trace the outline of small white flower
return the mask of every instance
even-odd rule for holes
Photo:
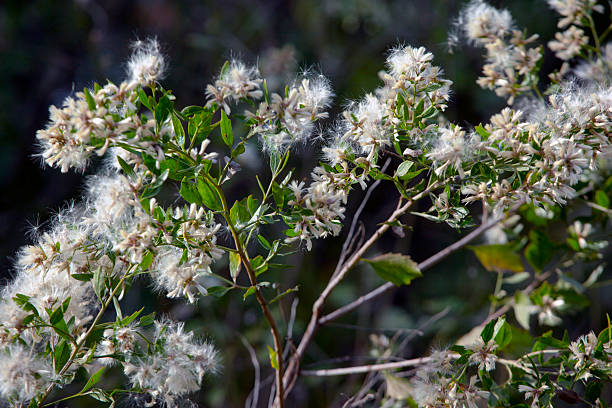
[[[471,346],[466,348],[475,352],[469,356],[469,361],[475,363],[479,363],[479,370],[485,369],[486,371],[490,371],[495,369],[495,364],[498,357],[493,353],[497,347],[497,345],[494,340],[490,340],[486,345],[482,339],[479,336],[475,343]]]

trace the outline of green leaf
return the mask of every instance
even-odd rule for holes
[[[273,247],[271,245],[269,242],[266,238],[261,235],[258,235],[257,238],[263,247],[269,250]]]
[[[156,123],[160,126],[165,122],[173,108],[172,103],[166,94],[159,101],[155,109],[154,115]]]
[[[231,290],[231,287],[217,286],[212,286],[214,287],[209,287],[207,288],[208,294],[218,298],[220,298],[226,294],[227,292]]]
[[[199,178],[197,181],[197,189],[201,198],[202,203],[207,207],[214,211],[219,211],[223,208],[219,197],[214,187],[207,181],[205,179]]]
[[[245,292],[243,296],[243,300],[246,300],[246,298],[254,293],[255,293],[256,287],[254,286],[250,286]]]
[[[531,230],[529,233],[530,243],[525,247],[524,253],[527,260],[537,271],[541,271],[551,259],[553,254],[554,246],[553,244],[544,233],[536,230]]]
[[[154,323],[155,313],[153,313],[155,312],[151,313],[141,317],[139,320],[138,326],[143,327],[148,326]]]
[[[184,116],[191,116],[197,113],[199,113],[204,109],[200,106],[187,106],[181,110],[181,114]]]
[[[259,255],[252,259],[251,260],[251,264],[255,272],[256,276],[258,276],[264,272],[268,270],[268,265],[265,261],[261,255]]]
[[[98,383],[101,378],[103,373],[106,367],[102,367],[95,373],[91,376],[83,388],[78,394],[82,394],[91,389],[94,385]]]
[[[483,128],[482,125],[478,125],[475,127],[475,131],[481,136],[487,140],[490,135],[490,133]]]
[[[82,281],[88,281],[92,279],[93,278],[93,274],[91,273],[80,273],[76,274],[71,274],[72,277],[77,280]]]
[[[529,272],[520,272],[503,279],[502,282],[508,284],[518,284],[529,278],[531,276]]]
[[[151,184],[146,186],[142,193],[140,198],[143,199],[151,198],[157,195],[161,188],[161,187],[168,177],[169,173],[169,169],[167,167],[160,175],[156,176],[154,180]]]
[[[221,115],[220,126],[221,134],[222,138],[226,145],[232,148],[233,142],[233,132],[231,122],[227,116],[224,110],[221,110]]]
[[[282,159],[282,155],[278,152],[271,152],[270,155],[270,166],[272,173],[273,174],[277,174],[278,171],[281,165]]]
[[[234,252],[230,252],[229,254],[229,258],[230,274],[235,284],[236,281],[241,268],[241,261],[240,256],[238,253]]]
[[[495,325],[496,321],[492,320],[488,323],[487,323],[481,332],[480,335],[485,344],[489,342],[493,336],[494,330]]]
[[[400,254],[388,253],[389,254],[384,254],[371,259],[362,259],[371,265],[379,276],[385,280],[391,282],[397,286],[408,285],[414,279],[422,276],[417,264],[408,256]]]
[[[609,198],[604,191],[600,190],[597,190],[595,194],[595,202],[599,205],[605,208],[609,208],[610,206],[610,200]]]
[[[172,115],[172,121],[174,129],[176,140],[179,146],[183,149],[185,148],[185,131],[183,125],[180,120],[178,116],[174,113]]]
[[[71,352],[69,344],[63,339],[56,345],[53,351],[53,358],[56,372],[59,372],[64,366],[70,357]]]
[[[396,176],[400,178],[404,177],[414,165],[414,162],[410,161],[403,161],[398,167],[396,171]]]
[[[279,366],[277,353],[272,347],[268,346],[267,345],[268,348],[271,366],[276,370],[279,370]]]
[[[135,172],[131,166],[123,159],[118,155],[117,154],[117,159],[124,173],[130,177],[135,178],[136,176]]]
[[[268,304],[272,304],[279,300],[290,293],[295,292],[296,292],[299,290],[299,286],[295,286],[295,287],[288,289],[285,291],[281,293],[268,302]]]
[[[139,88],[138,93],[139,100],[141,103],[143,105],[150,110],[152,110],[152,107],[151,102],[149,98],[146,94],[144,90],[141,88]]]
[[[135,312],[129,316],[125,317],[124,319],[120,320],[120,324],[123,328],[124,327],[128,325],[134,321],[142,312],[144,309],[144,307]]]
[[[182,181],[180,188],[179,193],[187,202],[202,205],[202,201],[201,196],[195,184],[185,177]]]
[[[250,220],[251,216],[246,206],[246,199],[241,201],[236,201],[230,210],[230,220],[235,226],[239,226],[239,224],[245,224]]]
[[[530,317],[533,306],[528,296],[521,292],[516,292],[514,297],[515,301],[513,307],[515,317],[518,322],[525,330],[529,330],[530,324]]]
[[[511,245],[507,244],[494,244],[490,245],[468,246],[475,254],[486,270],[499,272],[500,271],[524,272],[524,268],[520,256],[516,253]]]
[[[148,250],[147,250],[139,266],[144,271],[148,269],[152,264],[153,263],[154,255],[152,251]]]
[[[189,120],[188,125],[188,130],[189,134],[193,140],[192,142],[194,146],[198,145],[209,135],[212,130],[216,125],[211,125],[212,118],[213,116],[212,112],[203,111],[198,113],[197,113]]]
[[[87,101],[88,108],[92,111],[96,110],[96,105],[95,101],[90,92],[88,88],[84,88],[84,92],[86,103]]]
[[[499,318],[494,328],[494,333],[493,337],[495,342],[498,346],[498,349],[501,349],[507,346],[512,340],[512,329],[510,325],[506,322],[505,318]]]

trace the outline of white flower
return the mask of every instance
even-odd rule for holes
[[[518,387],[519,392],[525,393],[525,399],[533,399],[531,404],[531,408],[538,408],[539,406],[538,401],[539,403],[539,398],[540,394],[551,388],[546,385],[542,385],[538,388],[531,387],[526,385],[520,384]]]
[[[588,39],[583,30],[571,25],[569,29],[561,33],[555,33],[555,40],[549,42],[548,45],[558,58],[564,60],[569,60],[580,53],[581,50],[584,45],[588,44]]]
[[[542,304],[539,308],[539,312],[538,317],[539,324],[544,325],[554,326],[558,325],[562,323],[562,319],[554,313],[562,309],[565,305],[565,301],[561,298],[555,299],[548,295],[544,295],[541,300]]]
[[[470,140],[465,137],[465,132],[458,126],[454,126],[450,128],[439,128],[440,137],[435,143],[435,147],[426,156],[434,161],[435,173],[438,175],[443,174],[446,168],[450,166],[456,169],[462,179],[465,174],[462,167],[463,160],[469,151],[470,145]]]
[[[588,223],[583,224],[581,221],[577,220],[569,227],[569,233],[574,236],[577,240],[579,247],[582,249],[586,248],[588,244],[587,237],[592,233],[593,229],[592,225]]]
[[[582,25],[582,17],[586,14],[590,14],[592,10],[601,13],[605,12],[603,5],[597,4],[597,0],[548,0],[548,5],[564,17],[564,18],[559,21],[558,27],[562,28],[571,24]]]
[[[242,62],[234,59],[224,68],[214,84],[207,85],[206,92],[208,100],[206,106],[208,107],[215,103],[222,107],[228,115],[230,112],[230,108],[228,104],[228,100],[232,100],[237,103],[240,99],[247,98],[259,99],[264,95],[260,88],[262,82],[257,67],[248,67]]]
[[[494,340],[490,340],[486,345],[480,336],[472,346],[466,348],[475,352],[469,356],[469,361],[475,363],[479,363],[479,370],[485,369],[486,371],[490,371],[495,369],[495,364],[498,357],[493,353],[497,347],[497,345]]]

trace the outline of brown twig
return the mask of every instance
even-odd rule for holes
[[[332,277],[323,291],[313,305],[311,318],[293,357],[288,364],[284,380],[286,391],[287,393],[291,389],[297,378],[299,363],[303,357],[308,346],[312,340],[317,329],[320,325],[319,321],[322,307],[328,297],[336,286],[341,282],[348,272],[383,234],[390,228],[390,224],[394,222],[410,208],[414,202],[418,200],[440,185],[438,182],[433,184],[403,204],[403,199],[399,198],[397,208],[378,229],[374,233],[369,239],[354,252],[337,272]]]

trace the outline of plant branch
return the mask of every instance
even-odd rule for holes
[[[312,340],[317,329],[320,325],[319,321],[322,307],[334,288],[341,282],[348,272],[383,234],[390,228],[390,224],[395,221],[402,215],[418,200],[440,185],[440,183],[436,182],[410,199],[406,203],[402,205],[403,199],[400,197],[397,208],[388,218],[361,247],[350,256],[337,273],[334,274],[323,291],[313,305],[311,318],[296,351],[289,362],[285,376],[284,381],[286,385],[286,392],[290,391],[297,378],[299,370],[299,364],[304,355],[307,348]]]
[[[77,355],[95,328],[97,324],[105,312],[120,288],[130,274],[131,270],[130,266],[122,276],[117,285],[113,288],[105,302],[104,301],[101,308],[87,331],[76,344],[70,356],[62,368],[58,373],[58,377],[60,377],[67,372],[72,365]],[[38,403],[41,407],[48,396],[55,386],[55,383],[51,383],[47,388],[44,394],[40,398]]]
[[[381,183],[382,179],[379,179],[372,183],[368,189],[365,196],[360,205],[356,211],[353,217],[349,231],[343,244],[342,250],[336,267],[332,276],[334,276],[338,273],[344,262],[349,251],[350,251],[349,247],[352,241],[353,235],[361,214],[370,198],[373,192],[378,186]],[[384,173],[392,159],[388,158],[381,169],[381,172]]]
[[[308,376],[333,376],[357,374],[400,368],[417,366],[431,361],[431,357],[422,357],[424,358],[419,358],[395,362],[358,366],[341,368],[331,369],[307,370],[302,370],[300,374]]]
[[[504,216],[491,219],[477,228],[461,239],[450,245],[419,264],[418,266],[421,271],[428,269],[471,242],[483,233],[505,219],[510,214],[517,210],[523,202],[519,202]],[[359,307],[363,304],[372,300],[396,287],[393,283],[388,282],[375,289],[352,302],[320,318],[319,324],[323,325]]]
[[[245,267],[251,284],[255,291],[256,298],[269,324],[273,337],[274,344],[278,365],[276,372],[277,394],[277,403],[280,408],[284,408],[283,385],[283,347],[279,330],[268,306],[268,305],[257,284],[257,279],[249,258],[243,246],[239,235],[231,221],[230,213],[225,196],[221,188],[214,181],[212,184],[215,188],[221,200],[223,211],[223,215],[227,223],[230,230],[242,263]]]

